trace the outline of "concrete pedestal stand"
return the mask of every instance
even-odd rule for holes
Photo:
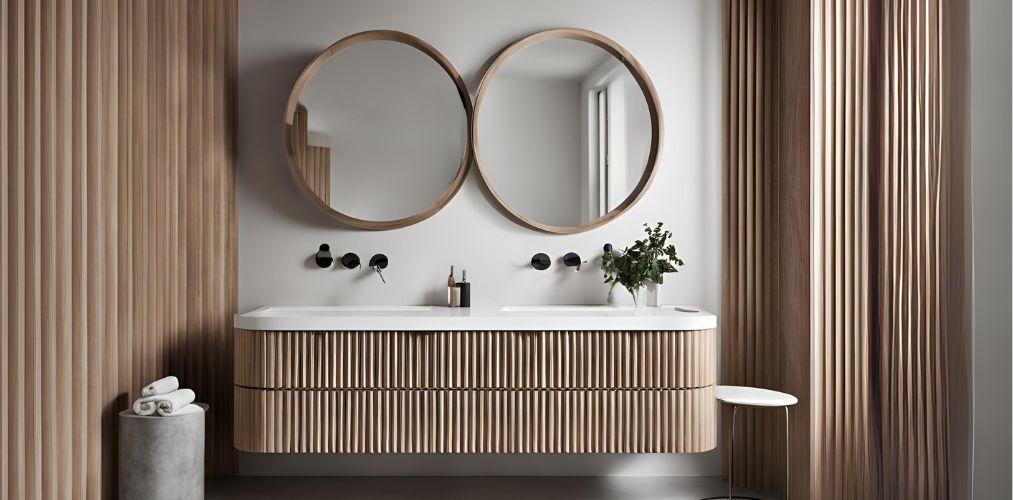
[[[130,409],[119,413],[119,499],[124,500],[200,500],[204,498],[204,469],[205,413],[199,413],[170,417],[136,415]],[[207,411],[208,405],[196,403],[203,407]]]

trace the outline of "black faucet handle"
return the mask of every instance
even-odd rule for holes
[[[320,245],[318,251],[315,255],[315,262],[318,267],[322,268],[326,268],[330,267],[334,260],[330,251],[330,248],[328,244],[325,243]]]
[[[545,270],[549,268],[551,264],[551,260],[547,254],[543,253],[536,253],[531,259],[531,265],[534,269],[539,270]]]
[[[387,256],[383,254],[374,254],[370,259],[368,263],[369,266],[374,268],[385,269],[388,265],[389,261]]]
[[[582,265],[587,262],[582,260],[578,254],[574,252],[569,252],[563,256],[563,261],[564,265],[575,268],[574,271],[579,271]]]
[[[352,269],[361,267],[361,262],[359,257],[356,253],[348,252],[340,257],[340,264],[347,269]]]

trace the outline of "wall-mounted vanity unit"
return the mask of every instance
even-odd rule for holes
[[[708,312],[684,313],[670,307],[643,309],[603,306],[529,306],[458,309],[424,306],[392,307],[265,307],[235,317],[235,447],[247,452],[278,453],[684,453],[707,451],[715,447],[716,317]]]

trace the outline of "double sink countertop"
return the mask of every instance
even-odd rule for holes
[[[717,316],[695,306],[669,305],[641,308],[632,306],[590,305],[533,305],[529,306],[480,306],[467,308],[435,306],[265,306],[234,317],[234,327],[246,330],[279,331],[589,331],[614,330],[619,331],[700,330],[716,328]]]

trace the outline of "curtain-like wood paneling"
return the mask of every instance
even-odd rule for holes
[[[758,0],[730,0],[726,4],[725,292],[722,382],[780,388],[801,397],[795,423],[806,436],[792,441],[792,498],[964,498],[966,464],[959,463],[966,419],[966,341],[963,172],[963,61],[964,1],[898,0],[874,3],[831,0],[812,2],[808,19]],[[747,419],[745,445],[734,471],[743,484],[782,492],[781,441],[776,422]],[[787,48],[784,32],[806,34],[795,41],[812,66],[804,81],[796,77],[800,50]],[[807,99],[808,128],[797,126],[798,121],[786,90]],[[803,280],[783,272],[791,262],[804,262]],[[788,206],[800,217],[785,218]],[[796,294],[792,303],[778,298]]]
[[[813,146],[812,190],[813,272],[812,289],[812,411],[812,493],[815,498],[877,498],[882,478],[881,458],[874,445],[877,429],[873,364],[877,351],[872,344],[875,340],[871,301],[878,297],[873,280],[875,248],[871,248],[875,223],[872,209],[870,145],[870,123],[879,120],[871,110],[872,76],[870,54],[870,9],[876,8],[861,2],[833,1],[814,4],[812,40],[813,76],[812,88]]]
[[[231,317],[236,303],[235,170],[234,140],[237,10],[235,1],[187,0],[11,0],[0,3],[0,277],[0,498],[109,498],[115,493],[117,411],[124,409],[146,381],[171,372],[209,404],[208,461],[210,473],[230,472],[234,459],[231,444]]]
[[[723,189],[724,219],[723,228],[722,383],[780,390],[796,395],[801,403],[791,410],[792,495],[808,484],[809,398],[810,344],[805,332],[809,326],[809,88],[810,84],[809,9],[808,1],[729,0],[725,3]],[[740,410],[735,461],[732,465],[737,484],[776,492],[785,492],[784,414],[778,410]],[[731,411],[726,407],[723,412],[724,464],[727,473],[728,434]]]
[[[949,156],[948,148],[962,141],[960,108],[952,106],[950,86],[957,83],[946,74],[956,53],[949,51],[960,31],[949,17],[963,2],[940,0],[897,0],[870,5],[840,0],[823,3],[814,10],[814,63],[813,104],[814,135],[813,380],[818,407],[813,410],[813,432],[821,440],[813,450],[814,496],[837,498],[951,498],[950,477],[961,474],[959,463],[950,469],[950,343],[959,344],[966,331],[949,316],[962,317],[961,307],[949,307],[952,299],[963,294],[962,264],[947,259],[963,252],[963,241],[945,236],[961,233],[963,158]],[[958,371],[964,364],[954,358]]]

